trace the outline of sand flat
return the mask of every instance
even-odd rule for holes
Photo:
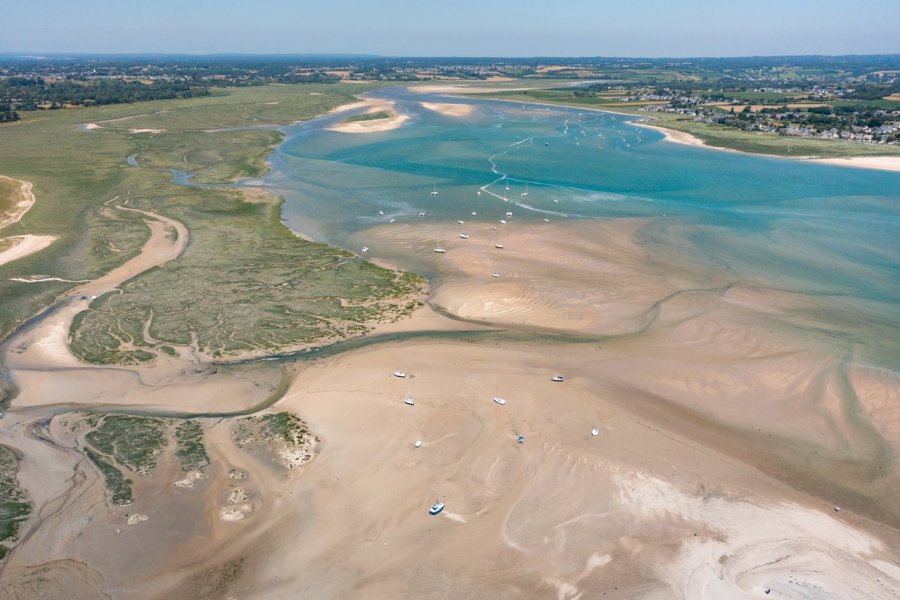
[[[420,102],[421,106],[429,110],[440,113],[445,116],[456,117],[465,117],[471,115],[474,111],[474,106],[470,104],[458,103],[448,103]]]
[[[56,240],[58,236],[50,235],[38,235],[26,234],[28,235],[13,236],[0,240],[5,242],[5,249],[0,250],[0,265],[6,264],[42,250],[49,246]]]
[[[35,202],[35,197],[32,190],[32,182],[16,180],[5,176],[0,175],[0,179],[13,187],[18,187],[17,191],[13,195],[13,199],[14,204],[10,210],[0,215],[0,229],[4,228],[19,221],[28,212]]]

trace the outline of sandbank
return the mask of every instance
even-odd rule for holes
[[[871,169],[898,172],[900,172],[900,156],[872,156],[870,157],[821,158],[809,159],[812,162],[838,166]]]
[[[329,112],[339,113],[361,108],[368,108],[363,114],[368,114],[382,112],[387,112],[390,116],[386,118],[355,121],[343,121],[326,128],[329,131],[354,134],[383,132],[398,128],[409,119],[408,115],[399,114],[394,111],[394,102],[376,99],[368,99],[361,102],[342,106]]]
[[[446,116],[457,117],[462,117],[469,116],[474,111],[474,107],[470,104],[458,103],[446,103],[420,102],[421,106],[429,110],[434,111]]]
[[[56,240],[58,236],[50,235],[28,235],[13,236],[0,240],[6,242],[12,242],[12,246],[0,251],[0,265],[6,264],[42,250],[50,245]]]

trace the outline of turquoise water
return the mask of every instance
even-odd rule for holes
[[[518,221],[636,217],[658,217],[640,232],[642,241],[660,251],[694,255],[731,272],[740,283],[812,295],[828,306],[818,326],[829,328],[837,313],[836,331],[864,344],[873,331],[881,331],[882,363],[893,364],[900,338],[900,173],[847,168],[695,148],[664,142],[661,134],[626,123],[631,117],[588,111],[474,100],[475,112],[465,119],[446,117],[420,107],[419,101],[459,102],[451,99],[392,89],[377,94],[397,102],[396,109],[412,117],[403,127],[383,133],[343,134],[324,130],[348,115],[332,115],[288,127],[286,140],[271,157],[272,171],[264,181],[285,195],[284,219],[291,228],[348,248],[348,236],[357,231],[389,222],[497,220],[509,209]]]

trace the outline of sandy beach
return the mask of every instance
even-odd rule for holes
[[[871,157],[855,157],[841,158],[819,159],[810,159],[811,162],[826,164],[837,166],[860,168],[900,172],[900,156],[873,156]]]
[[[675,143],[692,146],[700,146],[717,149],[723,151],[735,151],[729,149],[710,146],[706,144],[699,138],[688,133],[665,128],[652,125],[645,122],[635,121],[629,121],[630,124],[639,127],[656,131],[663,134],[666,140]]]

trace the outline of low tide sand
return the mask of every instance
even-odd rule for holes
[[[513,215],[506,223],[390,224],[358,233],[378,256],[418,255],[437,274],[429,303],[408,320],[379,326],[375,334],[420,333],[289,367],[293,382],[271,411],[289,410],[303,417],[320,440],[314,460],[290,472],[233,445],[228,420],[203,420],[213,466],[192,488],[172,485],[185,478],[169,450],[153,478],[136,477],[137,502],[121,509],[107,505],[97,474],[73,448],[79,433],[65,421],[68,410],[108,408],[191,413],[250,410],[276,389],[277,367],[209,365],[196,355],[149,367],[101,369],[73,363],[64,341],[80,299],[8,342],[4,359],[20,392],[3,421],[7,443],[23,452],[20,480],[33,494],[37,514],[4,568],[0,592],[17,599],[44,596],[139,598],[174,597],[263,599],[365,597],[701,598],[896,598],[900,592],[900,476],[894,458],[900,446],[900,379],[895,372],[855,363],[818,327],[816,298],[742,284],[731,270],[693,253],[676,220],[637,219],[579,222],[522,223]],[[102,294],[135,274],[179,256],[188,238],[180,223],[146,212],[152,238],[142,254],[120,269],[75,291]],[[437,498],[447,505],[437,517],[426,512]],[[646,243],[650,227],[664,244]],[[446,252],[432,252],[437,238]],[[247,475],[236,483],[233,469]]]

